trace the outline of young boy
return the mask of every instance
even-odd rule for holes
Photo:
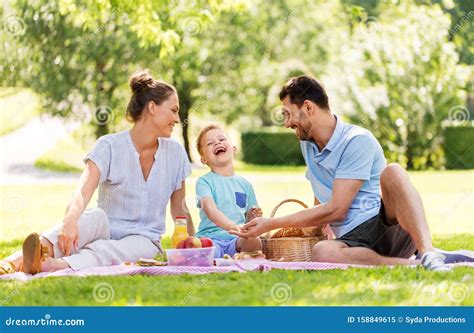
[[[209,166],[211,171],[198,179],[196,186],[196,191],[201,220],[197,236],[211,238],[215,247],[215,257],[219,258],[227,254],[231,256],[238,252],[248,252],[261,250],[262,245],[259,238],[250,238],[246,239],[229,234],[228,231],[233,230],[239,231],[242,224],[262,215],[261,209],[257,207],[257,203],[252,185],[244,178],[235,174],[233,166],[233,160],[236,149],[223,129],[216,125],[209,125],[201,130],[197,139],[197,149],[201,157],[201,162]]]

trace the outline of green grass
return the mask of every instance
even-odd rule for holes
[[[307,272],[272,271],[265,273],[250,273],[214,274],[202,276],[157,276],[64,278],[48,278],[26,282],[12,281],[0,281],[0,302],[7,305],[219,305],[474,305],[472,288],[474,272],[471,268],[457,268],[448,274],[427,272],[421,269],[398,268],[355,269]],[[426,172],[410,173],[410,177],[422,196],[436,246],[449,250],[463,248],[474,250],[474,234],[472,229],[473,211],[473,170],[467,171]],[[22,238],[32,231],[41,231],[60,222],[67,204],[74,190],[74,185],[16,185],[0,186],[0,258],[20,248]],[[259,169],[252,171],[243,167],[239,173],[249,179],[254,185],[260,205],[266,216],[280,200],[290,197],[299,198],[310,204],[312,196],[310,186],[304,178],[301,168],[287,169],[279,173],[274,170]],[[197,225],[198,209],[192,205],[195,181],[207,169],[202,169],[194,171],[188,182],[188,206]],[[93,289],[99,283],[106,283],[113,288],[114,297],[102,303],[93,298]],[[272,287],[278,283],[286,283],[291,289],[291,297],[283,302],[271,296]],[[288,204],[278,215],[294,211],[299,207]],[[167,215],[167,229],[172,231],[171,218]],[[169,244],[169,231],[163,244]]]
[[[100,277],[75,278],[71,277],[56,277],[25,282],[11,281],[1,282],[0,300],[5,300],[4,305],[57,305],[183,305],[187,306],[220,305],[236,306],[243,305],[349,305],[353,306],[364,305],[473,305],[473,297],[468,288],[472,280],[472,268],[458,268],[448,274],[434,273],[418,268],[414,269],[398,267],[396,268],[358,269],[319,271],[301,271],[297,272],[283,271],[220,274],[168,276]],[[101,299],[94,297],[94,290],[96,286],[113,292]],[[280,287],[281,291],[272,295],[272,288]]]
[[[43,230],[54,225],[62,220],[65,208],[69,202],[75,188],[75,184],[60,184],[56,185],[10,185],[0,186],[0,203],[0,241],[22,238],[31,232]],[[419,172],[410,173],[411,179],[421,194],[432,233],[436,235],[447,235],[455,233],[466,233],[473,234],[474,198],[472,181],[474,174],[473,170],[465,171]],[[309,183],[305,180],[303,171],[278,173],[259,171],[243,171],[238,173],[247,178],[254,186],[258,201],[266,217],[276,204],[285,198],[297,198],[311,205],[313,195]],[[199,175],[208,171],[204,168],[193,171],[192,175],[187,181],[187,202],[191,215],[197,225],[198,220],[198,211],[194,203],[195,183]],[[295,204],[286,204],[276,213],[280,215],[296,211],[299,207]],[[172,230],[171,216],[167,215],[167,230]],[[95,206],[96,196],[94,196],[89,206]]]
[[[345,270],[307,271],[280,271],[241,273],[172,276],[96,277],[77,278],[71,277],[55,277],[24,282],[14,281],[0,281],[0,301],[4,300],[4,305],[183,305],[189,306],[216,305],[349,305],[353,306],[362,305],[474,305],[474,297],[471,291],[474,277],[472,268],[460,267],[447,274],[428,272],[420,268],[397,267],[393,269],[383,267],[370,269],[353,268]],[[434,239],[437,246],[454,249],[473,244],[473,235],[454,235],[449,242],[442,239]],[[113,290],[113,298],[109,297],[103,302],[94,295],[94,287],[98,288],[105,285],[104,289]],[[10,241],[2,246],[0,255],[4,255],[20,243]],[[274,292],[272,298],[272,288],[281,288],[280,293]]]
[[[31,119],[39,114],[38,99],[29,89],[7,88],[2,87],[0,90],[0,112],[1,116],[0,129],[0,135],[5,135],[19,128],[27,123]]]

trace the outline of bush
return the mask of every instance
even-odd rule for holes
[[[444,133],[444,148],[446,159],[446,169],[470,169],[474,168],[474,152],[472,144],[474,141],[474,127],[470,126],[456,126],[452,127],[446,127]]]
[[[271,165],[305,165],[301,151],[299,141],[293,132],[287,131],[277,128],[265,128],[263,129],[254,130],[242,133],[241,137],[242,153],[242,160],[248,163]]]

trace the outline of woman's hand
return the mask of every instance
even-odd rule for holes
[[[58,235],[58,243],[59,249],[63,252],[65,256],[69,256],[74,248],[77,252],[79,237],[77,222],[81,215],[84,211],[98,185],[100,177],[100,171],[93,161],[88,160],[79,180],[79,183],[75,192],[71,203],[66,210],[66,212],[61,230]]]
[[[58,243],[59,249],[63,252],[65,256],[69,256],[74,248],[77,252],[79,237],[77,222],[70,222],[64,221],[63,226],[58,236]]]

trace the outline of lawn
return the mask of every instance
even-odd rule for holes
[[[398,268],[357,269],[305,272],[272,271],[267,273],[235,273],[223,275],[147,277],[143,276],[125,277],[49,278],[27,282],[7,281],[0,282],[0,300],[5,305],[225,305],[474,305],[472,289],[474,272],[471,268],[458,268],[447,274],[427,272],[421,269]],[[447,249],[467,248],[474,251],[473,218],[473,170],[467,171],[425,172],[410,173],[410,177],[420,192],[424,202],[436,246]],[[5,256],[20,246],[22,238],[30,232],[43,230],[60,221],[75,185],[18,185],[0,186],[1,211],[0,256]],[[260,205],[267,216],[279,200],[291,197],[298,198],[310,203],[312,198],[310,187],[304,179],[302,168],[258,168],[253,172],[248,165],[239,164],[239,173],[249,179],[254,185]],[[194,171],[188,182],[189,195],[187,201],[196,225],[198,212],[193,203],[194,185],[198,175],[205,173],[205,168]],[[111,292],[105,302],[97,298],[94,288],[105,286]],[[169,234],[172,229],[171,220],[168,215],[168,231],[164,243],[169,244]],[[281,213],[294,211],[297,207],[289,204]]]
[[[410,177],[422,197],[432,233],[436,235],[447,235],[457,233],[465,233],[474,234],[472,221],[474,220],[474,197],[473,190],[474,170],[463,171],[411,172]],[[61,221],[66,207],[74,190],[74,184],[60,184],[56,185],[8,185],[0,186],[0,197],[2,204],[0,208],[0,241],[22,238],[31,232],[45,229]],[[304,178],[304,168],[298,167],[283,167],[284,172],[275,167],[254,171],[247,170],[249,166],[241,164],[239,174],[247,178],[254,186],[259,204],[262,208],[266,217],[279,201],[289,198],[297,198],[309,204],[313,201],[310,185]],[[186,201],[196,225],[198,221],[198,210],[195,206],[194,188],[197,177],[208,171],[204,168],[194,170],[192,175],[187,182],[187,193]],[[292,212],[299,208],[296,204],[289,204],[281,207],[277,214],[282,214]],[[172,231],[172,221],[170,216],[167,216],[167,230]],[[93,197],[91,205],[95,205],[96,197]]]
[[[64,277],[47,278],[25,282],[12,281],[0,282],[0,301],[4,300],[3,305],[173,305],[185,306],[222,305],[232,306],[247,305],[353,305],[470,305],[474,303],[472,292],[473,270],[468,268],[459,268],[447,274],[427,272],[420,268],[414,269],[398,267],[393,269],[386,268],[315,271],[273,271],[265,273],[243,273],[213,274],[203,275],[111,277],[88,277],[84,278]],[[98,290],[103,290],[99,297]]]
[[[31,119],[39,114],[38,107],[38,98],[29,89],[8,88],[2,87],[0,90],[0,113],[1,117],[0,128],[0,135],[4,135],[13,131],[26,124]]]

